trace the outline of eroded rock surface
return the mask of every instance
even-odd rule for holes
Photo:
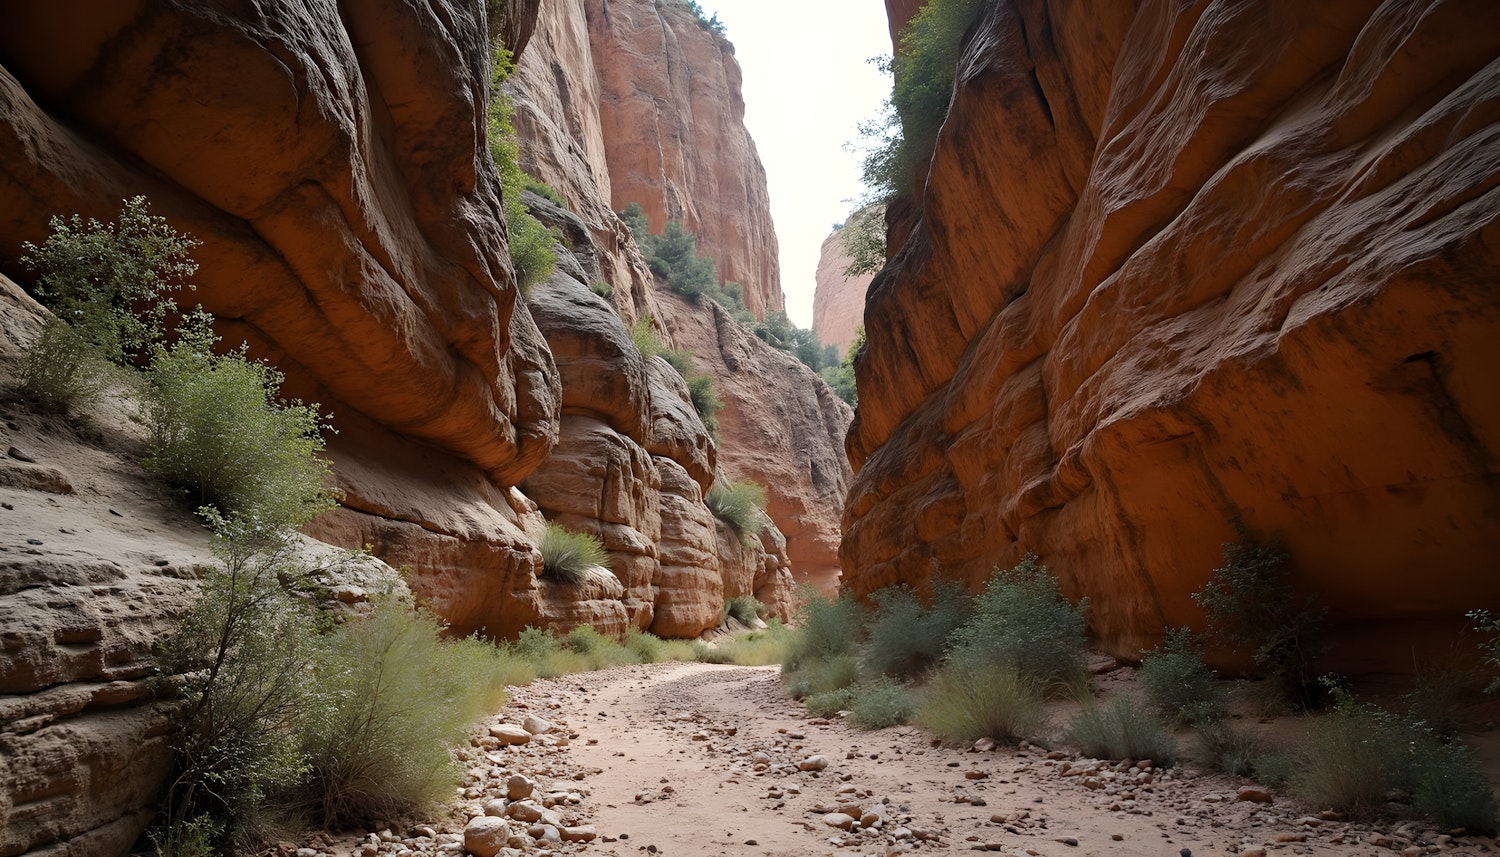
[[[847,353],[863,320],[865,299],[873,274],[863,274],[851,277],[844,272],[851,262],[843,245],[843,230],[837,230],[829,235],[822,244],[815,276],[815,288],[813,310],[813,327],[822,343],[836,345],[841,357]]]
[[[633,201],[642,205],[653,233],[660,233],[672,219],[697,236],[699,252],[714,258],[721,279],[742,284],[746,305],[758,318],[784,308],[776,240],[763,168],[743,120],[742,75],[729,40],[707,28],[685,4],[632,0],[584,0],[600,97],[598,109],[607,161],[612,206],[618,211]]]
[[[1500,226],[1500,33],[1485,2],[1100,4],[1090,9],[1035,0],[995,6],[973,32],[920,206],[887,270],[873,282],[865,321],[871,346],[857,366],[862,405],[847,446],[858,471],[845,518],[844,570],[856,592],[943,575],[976,582],[1030,550],[1042,555],[1072,594],[1091,597],[1093,628],[1115,653],[1135,654],[1169,626],[1202,623],[1189,595],[1209,577],[1238,517],[1252,532],[1284,538],[1304,590],[1320,593],[1343,628],[1406,647],[1421,620],[1449,621],[1500,596],[1493,558],[1500,554],[1500,403],[1491,376],[1500,359]]]

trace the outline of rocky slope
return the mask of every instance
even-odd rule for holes
[[[855,337],[856,332],[863,322],[865,296],[874,274],[867,274],[851,277],[844,272],[851,262],[843,245],[842,230],[836,230],[826,238],[821,246],[818,265],[816,270],[813,312],[813,327],[822,343],[835,345],[841,355],[846,354]]]
[[[871,347],[857,366],[862,405],[847,446],[858,472],[845,516],[844,571],[857,592],[939,574],[977,581],[1030,550],[1042,555],[1072,593],[1091,596],[1093,627],[1112,652],[1132,655],[1169,625],[1202,623],[1189,594],[1206,580],[1238,518],[1251,532],[1284,539],[1304,591],[1320,593],[1348,637],[1342,664],[1365,667],[1400,648],[1407,665],[1424,622],[1454,628],[1463,610],[1500,603],[1494,558],[1500,554],[1500,400],[1490,376],[1500,361],[1500,189],[1500,35],[1487,2],[1101,4],[1093,9],[1032,0],[996,5],[970,33],[953,102],[920,201],[889,266],[873,283],[865,318]]]

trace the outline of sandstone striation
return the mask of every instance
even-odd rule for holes
[[[856,332],[863,322],[865,296],[874,274],[864,274],[852,277],[844,273],[850,262],[842,240],[843,230],[836,230],[827,237],[822,244],[815,276],[815,288],[813,308],[813,329],[822,343],[835,345],[841,356],[847,353],[855,338]]]
[[[652,231],[659,234],[672,219],[697,236],[699,252],[714,258],[721,279],[741,284],[748,309],[759,318],[784,307],[776,240],[763,167],[743,122],[742,75],[729,40],[711,30],[684,4],[634,0],[584,0],[599,94],[598,111],[606,151],[611,205],[618,211],[634,201],[644,208]]]
[[[766,511],[786,538],[786,549],[796,578],[826,591],[837,590],[839,522],[851,469],[839,448],[852,416],[851,409],[813,372],[793,356],[767,345],[715,303],[695,304],[663,289],[657,297],[673,341],[692,352],[698,365],[713,376],[724,407],[718,414],[721,441],[718,458],[721,471],[734,480],[751,479],[766,487],[769,501]]]
[[[1113,653],[1132,656],[1168,627],[1203,621],[1188,595],[1204,583],[1239,518],[1251,532],[1284,539],[1304,590],[1320,593],[1348,640],[1381,638],[1386,647],[1344,648],[1349,666],[1414,641],[1424,620],[1455,625],[1464,610],[1500,599],[1493,557],[1500,555],[1500,399],[1489,376],[1500,361],[1500,195],[1500,43],[1490,6],[1483,2],[1100,4],[1089,9],[1034,0],[995,6],[971,32],[925,190],[888,267],[872,284],[865,318],[870,348],[856,366],[862,403],[847,446],[858,472],[845,513],[843,567],[855,592],[940,575],[976,582],[1030,550],[1042,555],[1072,594],[1091,597],[1093,630]]]

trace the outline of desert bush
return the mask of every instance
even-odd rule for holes
[[[752,596],[745,595],[731,597],[725,601],[725,616],[736,620],[747,625],[753,623],[765,609],[761,603]]]
[[[644,664],[658,663],[664,659],[664,641],[652,634],[631,627],[626,630],[624,647],[629,651],[637,662]]]
[[[1065,740],[1079,749],[1083,754],[1097,758],[1124,760],[1150,760],[1158,766],[1169,766],[1175,762],[1177,756],[1175,740],[1151,711],[1122,696],[1106,706],[1091,702],[1070,722],[1065,732]]]
[[[568,585],[578,585],[584,582],[590,569],[597,566],[609,568],[610,558],[598,536],[574,531],[548,521],[539,549],[542,556],[544,576]]]
[[[1296,757],[1296,766],[1288,782],[1296,794],[1311,804],[1363,816],[1377,815],[1389,809],[1388,798],[1394,794],[1415,813],[1444,826],[1489,832],[1496,828],[1496,805],[1492,791],[1472,751],[1460,741],[1446,740],[1422,723],[1403,719],[1374,705],[1360,702],[1344,691],[1334,687],[1335,710],[1320,719],[1313,737]]]
[[[56,317],[47,320],[35,341],[28,350],[20,378],[19,393],[41,413],[63,413],[85,407],[99,400],[109,381],[111,364],[71,326]]]
[[[871,729],[878,729],[909,722],[915,709],[915,704],[910,692],[906,687],[885,675],[872,681],[860,684],[853,687],[853,698],[848,706],[853,724]]]
[[[715,517],[722,521],[748,546],[754,544],[765,525],[764,507],[767,501],[765,489],[752,480],[734,481],[718,477],[703,500]]]
[[[562,642],[564,649],[582,656],[589,670],[595,670],[623,664],[640,662],[631,650],[612,639],[601,634],[588,624],[572,628]]]
[[[1482,636],[1480,648],[1485,664],[1490,668],[1500,670],[1500,618],[1486,610],[1475,610],[1465,614],[1473,623],[1474,630]],[[1486,688],[1487,693],[1494,694],[1500,691],[1500,674],[1494,675]]]
[[[199,242],[172,229],[162,217],[151,215],[145,197],[139,195],[126,201],[116,222],[100,223],[92,219],[52,217],[49,222],[51,234],[41,246],[25,242],[22,263],[40,274],[36,289],[38,299],[77,332],[80,338],[105,358],[122,365],[141,358],[163,338],[165,317],[175,308],[168,294],[185,286],[197,267],[189,253]]]
[[[873,593],[871,597],[875,604],[865,624],[866,641],[861,651],[862,668],[868,676],[888,676],[905,679],[916,678],[939,662],[951,634],[967,619],[970,600],[957,584],[943,581],[934,585],[931,607],[924,609],[914,594],[905,588],[886,588]]]
[[[1195,735],[1204,766],[1227,774],[1246,777],[1258,774],[1266,767],[1266,755],[1262,744],[1246,731],[1225,720],[1196,718]],[[1276,766],[1273,762],[1270,767],[1273,773]]]
[[[797,671],[807,662],[839,656],[852,655],[855,650],[861,623],[860,611],[852,597],[846,594],[831,600],[808,589],[804,596],[797,618],[794,639],[783,665],[783,674]]]
[[[1207,667],[1201,651],[1188,628],[1169,629],[1161,646],[1143,654],[1138,676],[1151,703],[1175,721],[1186,723],[1221,717],[1225,702],[1224,693],[1217,683],[1215,673]]]
[[[332,496],[322,485],[331,468],[318,454],[325,448],[322,433],[326,427],[315,404],[277,403],[276,396],[283,378],[273,367],[247,359],[244,346],[221,356],[213,353],[207,314],[191,314],[176,345],[157,354],[146,373],[150,386],[147,409],[150,435],[149,452],[142,466],[195,507],[212,507],[225,517],[253,521],[265,529],[300,526],[335,503]]]
[[[875,273],[885,266],[886,257],[886,239],[885,204],[877,202],[862,206],[850,215],[840,231],[841,244],[846,255],[850,260],[844,271],[846,276],[852,278]]]
[[[834,690],[813,694],[806,697],[804,704],[809,714],[816,717],[832,717],[843,711],[848,711],[853,704],[856,693],[856,688],[852,685]]]
[[[614,290],[608,284],[601,280],[595,280],[590,283],[590,288],[591,292],[598,296],[607,300],[611,298]]]
[[[190,853],[194,844],[217,828],[226,839],[242,841],[254,835],[269,802],[299,785],[309,771],[298,741],[303,721],[320,716],[329,702],[309,676],[321,656],[323,617],[291,591],[300,585],[310,586],[313,574],[284,539],[270,542],[263,532],[223,520],[213,543],[217,563],[206,572],[198,596],[175,617],[173,629],[157,650],[157,662],[163,676],[182,676],[178,686],[163,681],[160,692],[180,695],[185,705],[173,743],[177,766],[165,794],[163,812],[153,835],[177,853]]]
[[[712,437],[717,438],[718,426],[716,415],[723,407],[722,401],[717,397],[714,380],[710,374],[698,372],[690,372],[685,377],[689,392],[691,402],[705,428]],[[665,352],[663,356],[670,362],[674,362]]]
[[[1045,722],[1041,687],[1036,680],[1023,676],[1013,665],[994,663],[973,663],[964,665],[950,664],[937,674],[924,701],[917,707],[915,720],[945,744],[957,745],[988,737],[998,741],[1011,743],[1037,735]]]
[[[1084,655],[1087,599],[1072,606],[1061,595],[1058,582],[1034,556],[1029,554],[1010,570],[996,569],[983,592],[975,600],[970,618],[953,633],[949,661],[959,665],[992,664],[1010,665],[1024,677],[1047,683],[1074,683],[1085,677]]]
[[[705,662],[720,663],[731,663],[744,666],[760,666],[782,662],[793,641],[794,634],[773,617],[764,629],[747,633],[710,645],[695,641],[693,659]]]
[[[516,640],[510,642],[509,647],[516,656],[524,661],[531,662],[539,661],[561,650],[561,643],[551,634],[545,630],[528,625],[521,631]]]
[[[1326,611],[1315,606],[1315,596],[1299,597],[1293,589],[1287,555],[1276,546],[1257,541],[1241,530],[1241,542],[1224,544],[1223,565],[1215,570],[1210,580],[1192,597],[1207,613],[1211,633],[1229,645],[1251,649],[1253,661],[1275,680],[1286,699],[1307,708],[1318,704],[1326,697],[1311,665],[1317,653],[1316,638]]]
[[[327,700],[304,732],[303,749],[312,771],[302,795],[324,824],[336,828],[381,819],[437,801],[451,794],[461,775],[448,750],[465,738],[471,725],[504,702],[504,680],[512,672],[498,648],[477,638],[443,640],[443,624],[433,615],[393,600],[380,600],[370,616],[346,621],[329,636],[326,653],[316,671],[318,691]]]
[[[848,654],[839,654],[808,661],[800,668],[784,675],[784,682],[789,696],[795,699],[803,700],[816,695],[844,689],[856,684],[859,678],[857,662],[853,656]]]
[[[492,77],[486,119],[486,131],[489,151],[500,178],[503,214],[507,230],[510,255],[517,277],[518,287],[525,296],[534,284],[550,276],[556,264],[555,243],[559,236],[531,215],[522,199],[522,191],[535,186],[546,187],[537,180],[525,174],[519,165],[519,143],[513,123],[514,107],[502,84],[515,71],[511,53],[504,46],[496,46],[492,66]]]
[[[567,207],[565,200],[558,191],[549,185],[527,174],[524,178],[524,189],[546,199],[556,205],[563,208]]]

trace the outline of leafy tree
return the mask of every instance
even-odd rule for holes
[[[886,258],[886,243],[885,204],[877,202],[865,205],[852,214],[841,231],[841,242],[850,262],[843,271],[846,276],[853,277],[876,273],[884,266]]]
[[[77,216],[50,218],[51,235],[41,246],[25,242],[22,263],[41,274],[35,289],[38,299],[76,332],[77,336],[100,356],[122,365],[141,358],[164,337],[164,319],[175,306],[168,294],[184,287],[197,268],[189,253],[201,242],[173,230],[162,217],[150,214],[146,198],[138,196],[125,201],[117,222],[103,223]]]

